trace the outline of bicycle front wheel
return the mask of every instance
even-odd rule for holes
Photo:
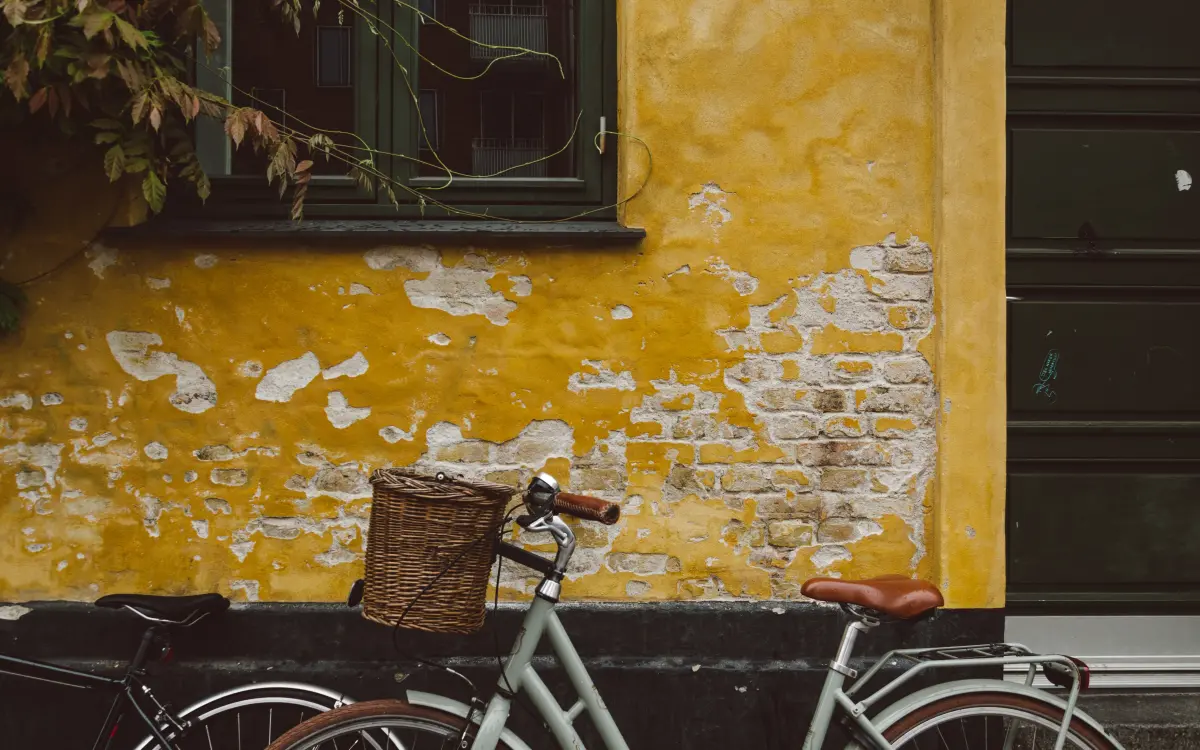
[[[1028,696],[1004,693],[974,693],[944,698],[929,704],[900,719],[884,732],[884,736],[899,750],[1053,750],[1064,716],[1063,710],[1057,706]],[[1074,750],[1115,750],[1119,747],[1108,737],[1077,717],[1073,717],[1063,748]]]
[[[471,746],[474,726],[468,726],[466,719],[441,711],[396,700],[377,700],[354,704],[319,715],[288,731],[271,745],[267,750],[345,750],[350,747],[359,750],[389,750],[413,748],[435,750],[455,750]],[[496,746],[500,750],[511,750],[510,746],[502,741]]]

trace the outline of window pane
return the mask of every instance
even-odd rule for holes
[[[353,55],[353,15],[339,12],[341,5],[336,2],[323,2],[316,19],[306,10],[299,33],[272,8],[270,3],[236,0],[232,3],[231,34],[232,101],[235,105],[261,108],[274,122],[295,130],[306,139],[318,130],[355,131],[355,102],[351,75]],[[245,143],[232,156],[232,174],[265,175],[266,158]],[[349,168],[343,161],[316,159],[314,173],[345,174]],[[342,147],[355,143],[351,137],[334,135],[333,140]]]
[[[462,35],[431,22],[419,25],[419,49],[424,58],[419,64],[419,87],[437,91],[442,139],[436,153],[449,168],[464,175],[511,177],[575,177],[578,173],[572,136],[579,113],[576,73],[578,49],[578,0],[504,0],[482,3],[465,0],[437,0],[439,20]],[[446,173],[435,164],[420,166],[419,173],[427,177]],[[422,154],[425,162],[435,161]]]

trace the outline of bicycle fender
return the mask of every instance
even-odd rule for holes
[[[252,683],[239,686],[207,696],[179,711],[177,715],[179,719],[186,719],[201,712],[208,707],[227,698],[244,695],[250,698],[254,692],[269,692],[279,690],[288,690],[311,694],[316,702],[323,704],[348,705],[357,701],[339,692],[318,686],[303,683],[285,682],[270,682],[268,683]],[[147,736],[133,750],[144,750],[158,741],[152,736]]]
[[[408,690],[406,699],[410,704],[436,709],[464,718],[470,718],[470,709],[468,705],[440,695],[418,691]],[[505,729],[499,738],[513,750],[530,750],[532,749],[509,730]]]
[[[1066,701],[1047,691],[1019,683],[999,680],[965,679],[936,685],[923,689],[897,701],[881,711],[872,721],[878,731],[883,732],[902,718],[938,700],[973,693],[1004,693],[1018,695],[1052,705],[1065,712],[1067,706]],[[1101,734],[1119,750],[1123,750],[1121,744],[1098,722],[1077,706],[1072,715]],[[858,742],[851,742],[846,750],[864,750]]]

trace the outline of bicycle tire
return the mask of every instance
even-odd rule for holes
[[[317,715],[354,702],[349,698],[299,684],[266,684],[244,686],[221,695],[214,701],[211,697],[184,710],[179,717],[191,723],[181,735],[160,726],[172,746],[169,750],[208,750],[221,747],[249,747],[244,740],[252,742],[256,750],[260,750],[285,731]],[[162,746],[150,735],[134,746],[134,750],[162,750]]]
[[[414,705],[402,700],[388,699],[356,703],[321,714],[291,729],[271,744],[267,750],[323,750],[336,747],[335,738],[373,730],[380,731],[397,730],[406,723],[410,726],[404,728],[424,727],[443,738],[443,747],[458,748],[457,738],[469,724],[465,718],[432,708]],[[513,750],[501,739],[497,745],[498,750]],[[416,743],[398,743],[403,748]],[[444,744],[449,739],[454,739],[453,744]],[[390,747],[385,743],[379,747]],[[364,747],[372,747],[368,742]]]
[[[1031,750],[1039,750],[1043,747],[1052,748],[1054,739],[1064,717],[1064,709],[1045,701],[1040,701],[1031,696],[1006,693],[971,693],[941,699],[928,704],[899,719],[883,732],[885,738],[899,750],[915,750],[928,747],[957,747],[957,736],[953,737],[954,743],[947,740],[941,725],[967,718],[984,718],[983,732],[989,732],[987,718],[1006,719],[1024,719],[1031,725],[1049,732],[1040,736],[1038,728],[1034,731]],[[1115,750],[1119,747],[1108,737],[1077,717],[1073,716],[1064,747],[1079,750]],[[922,737],[928,736],[929,729],[936,729],[941,743],[921,744]],[[960,724],[964,746],[972,747],[965,728]],[[1018,742],[1017,747],[1030,747],[1027,734],[1025,743]],[[1046,743],[1038,744],[1039,736],[1049,738]]]

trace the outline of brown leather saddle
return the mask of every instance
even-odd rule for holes
[[[883,576],[864,580],[850,580],[831,578],[814,578],[805,582],[801,590],[801,594],[817,601],[853,605],[871,610],[899,619],[912,619],[944,605],[943,596],[934,585],[925,581],[898,576]]]

